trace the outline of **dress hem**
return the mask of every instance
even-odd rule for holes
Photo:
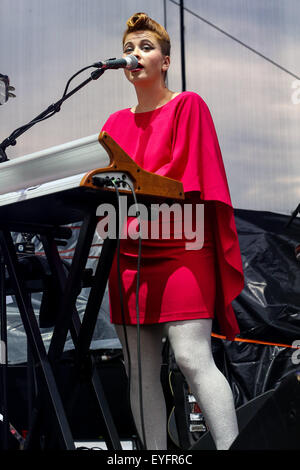
[[[210,314],[209,312],[205,312],[189,313],[185,312],[177,315],[173,313],[169,315],[161,315],[153,321],[145,321],[144,317],[140,317],[140,325],[148,325],[160,323],[165,323],[175,321],[180,321],[198,319],[214,319],[214,314]],[[126,318],[126,325],[137,325],[137,322],[132,320],[128,322]],[[120,325],[124,323],[121,321],[113,321],[111,318],[111,323]]]

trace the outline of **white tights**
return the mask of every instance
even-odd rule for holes
[[[227,380],[216,366],[213,357],[211,347],[211,335],[212,319],[200,319],[196,320],[179,321],[153,325],[144,325],[140,327],[141,366],[142,374],[143,409],[147,450],[167,450],[166,419],[166,409],[165,400],[160,380],[160,372],[162,360],[162,337],[167,336],[175,356],[176,362],[184,376],[203,414],[216,446],[217,450],[227,450],[238,434],[238,428],[232,392]],[[131,386],[130,395],[132,412],[139,435],[142,437],[139,401],[138,378],[137,341],[137,327],[127,325],[126,329],[131,360]],[[118,334],[123,347],[126,368],[128,372],[128,361],[124,339],[123,325],[115,325]]]

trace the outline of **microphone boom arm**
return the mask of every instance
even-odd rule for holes
[[[90,81],[98,79],[105,71],[105,68],[101,68],[96,70],[92,72],[89,78],[84,81],[75,88],[68,93],[64,95],[61,99],[51,105],[27,124],[22,126],[16,130],[0,144],[0,163],[4,162],[9,160],[6,154],[7,147],[16,145],[16,139],[37,123],[42,121],[50,117],[59,112],[62,104],[66,100],[90,82]]]

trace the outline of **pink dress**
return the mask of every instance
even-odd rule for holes
[[[233,339],[240,331],[230,302],[243,290],[244,281],[241,257],[231,201],[225,171],[216,133],[208,107],[200,96],[193,92],[183,92],[161,107],[153,111],[141,113],[132,113],[129,108],[112,114],[102,128],[111,136],[132,159],[145,170],[181,181],[186,195],[194,206],[198,203],[204,203],[204,243],[201,249],[186,249],[187,240],[184,235],[180,240],[171,229],[171,239],[143,239],[140,275],[139,302],[139,324],[149,324],[191,319],[216,317],[219,327],[219,331],[229,339]],[[127,324],[137,324],[136,297],[138,249],[138,241],[129,237],[121,241],[120,264],[125,320]],[[122,324],[118,280],[117,261],[115,257],[109,279],[109,287],[111,322],[118,324]],[[134,230],[136,220],[128,218],[127,231]],[[150,224],[145,220],[142,224]]]

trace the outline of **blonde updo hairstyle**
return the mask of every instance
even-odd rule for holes
[[[134,14],[126,21],[127,27],[123,35],[123,46],[124,46],[127,35],[133,32],[140,31],[149,31],[154,34],[160,45],[161,50],[163,55],[170,56],[171,45],[170,42],[170,38],[167,32],[164,27],[148,16],[146,13],[141,12]],[[166,71],[164,77],[166,79]]]

